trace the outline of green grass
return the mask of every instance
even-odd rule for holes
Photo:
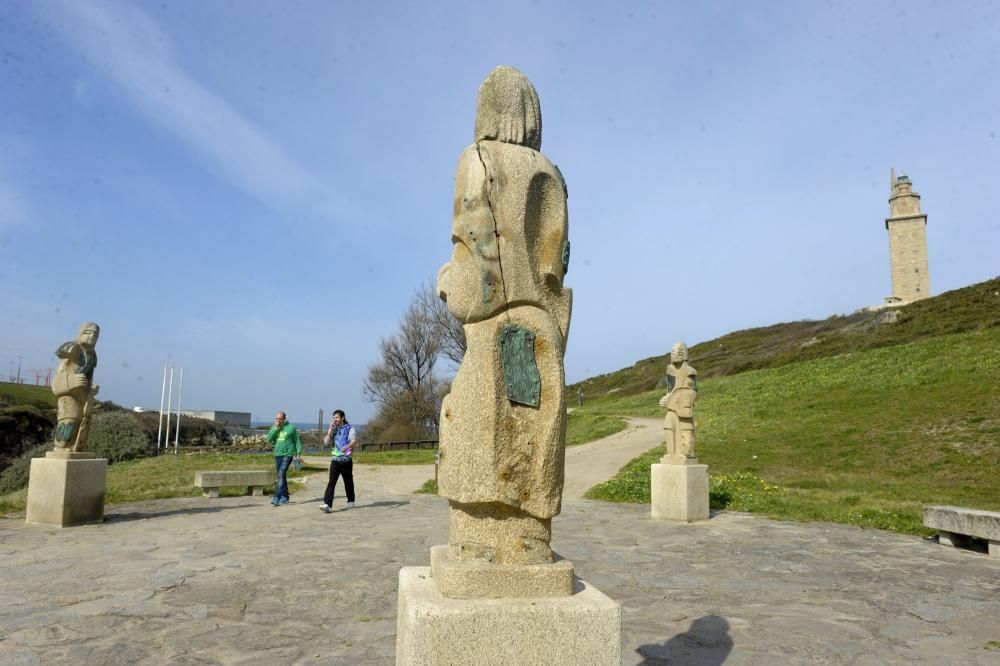
[[[202,490],[193,485],[195,471],[203,470],[239,470],[274,469],[273,457],[269,455],[198,453],[187,453],[178,455],[169,454],[113,464],[108,469],[106,502],[110,504],[176,497],[201,496]],[[27,489],[0,497],[0,514],[24,510],[26,501]],[[302,485],[293,480],[310,471],[307,466],[301,471],[288,470],[290,493],[301,489]],[[229,487],[221,490],[222,496],[239,496],[245,494],[246,488]],[[264,491],[273,494],[272,485]]]
[[[797,321],[738,331],[690,347],[691,363],[698,369],[700,378],[727,376],[749,370],[770,368],[848,353],[909,343],[944,335],[1000,327],[1000,277],[988,281],[945,293],[895,309],[899,317],[896,323],[878,323],[883,313],[863,312],[846,315],[835,315],[819,321]],[[588,407],[595,398],[632,395],[651,390],[663,381],[669,350],[664,348],[665,354],[641,360],[629,367],[568,386],[567,394],[575,397],[578,389],[582,387]]]
[[[5,403],[11,405],[30,405],[42,410],[56,409],[56,399],[50,387],[0,382],[0,403]]]
[[[403,465],[420,464],[434,464],[438,449],[413,449],[397,451],[356,453],[352,456],[356,464],[365,464]]]
[[[1000,332],[998,328],[982,330],[702,381],[696,410],[698,429],[697,457],[711,468],[716,506],[729,494],[727,506],[787,519],[831,521],[921,534],[921,507],[926,504],[953,504],[1000,511]],[[649,452],[627,464],[614,479],[590,490],[589,497],[614,501],[649,502],[649,465],[662,456],[662,450]],[[661,415],[657,405],[662,389],[635,395],[595,401],[582,408],[596,414]],[[768,493],[758,484],[777,489]]]
[[[623,418],[611,415],[590,413],[575,410],[567,415],[566,445],[570,446],[582,444],[597,440],[623,430],[627,424]]]
[[[438,494],[438,486],[437,482],[433,479],[429,479],[418,489],[413,494]]]

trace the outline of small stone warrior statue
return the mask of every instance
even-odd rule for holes
[[[695,446],[695,427],[693,409],[697,395],[696,370],[688,364],[688,349],[683,342],[677,342],[672,349],[666,375],[668,392],[659,402],[659,406],[667,410],[664,427],[666,436],[666,455],[662,460],[666,462],[696,463]]]
[[[93,376],[97,363],[95,348],[101,328],[95,323],[87,322],[81,326],[75,341],[63,343],[55,352],[60,361],[52,382],[52,389],[57,398],[57,423],[55,431],[55,450],[77,452],[86,450],[93,400],[100,388],[93,384]]]
[[[451,261],[439,270],[438,289],[452,314],[462,323],[469,346],[448,395],[443,402],[440,421],[440,494],[449,500],[449,554],[452,559],[503,564],[541,564],[554,561],[550,545],[552,516],[559,514],[564,477],[565,435],[564,356],[570,319],[571,291],[563,287],[569,256],[566,186],[559,171],[541,152],[541,113],[536,89],[522,73],[510,67],[498,67],[489,74],[479,89],[474,143],[460,155],[455,182]]]

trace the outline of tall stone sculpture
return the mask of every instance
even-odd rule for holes
[[[666,453],[661,462],[696,463],[695,440],[694,404],[697,397],[696,370],[688,364],[688,348],[682,341],[673,346],[666,374],[668,393],[661,398],[659,405],[667,410],[664,427],[666,436]]]
[[[554,554],[550,546],[552,518],[560,512],[563,485],[566,429],[563,362],[571,315],[571,291],[562,284],[569,264],[567,190],[559,170],[540,152],[542,123],[538,94],[529,80],[513,67],[497,67],[480,86],[473,144],[460,155],[455,180],[451,260],[439,270],[438,288],[451,313],[463,324],[468,349],[441,409],[439,493],[449,500],[449,544],[432,548],[430,570],[411,566],[400,571],[397,663],[552,663],[571,664],[620,663],[620,608],[603,594],[575,577],[572,564]]]
[[[440,269],[437,287],[453,315],[463,323],[468,347],[451,389],[443,404],[440,421],[441,474],[438,493],[450,500],[450,554],[454,559],[507,563],[540,563],[553,561],[549,546],[551,518],[559,513],[563,480],[565,432],[564,374],[563,363],[570,318],[571,292],[562,286],[569,254],[566,187],[559,172],[541,152],[541,118],[537,92],[525,76],[510,67],[496,68],[480,87],[474,144],[462,152],[457,169],[452,229],[453,249],[451,261]]]
[[[92,383],[97,361],[95,348],[101,328],[95,323],[89,322],[82,325],[75,340],[62,344],[55,352],[60,361],[52,383],[52,389],[57,398],[57,425],[55,429],[55,449],[78,452],[86,450],[93,401],[100,388]]]
[[[678,342],[672,348],[666,374],[668,392],[659,400],[659,406],[666,409],[664,425],[666,453],[657,464],[651,465],[651,512],[653,517],[689,522],[709,518],[709,485],[707,465],[698,464],[695,449],[695,435],[694,404],[697,397],[696,371],[688,362],[688,347],[682,342]]]
[[[25,522],[61,526],[102,522],[106,489],[107,461],[86,450],[94,398],[100,389],[93,382],[97,361],[95,348],[101,328],[95,323],[88,322],[81,326],[75,340],[61,344],[55,353],[60,361],[52,383],[52,389],[57,398],[57,420],[54,450],[47,452],[46,457],[32,459],[31,463]]]

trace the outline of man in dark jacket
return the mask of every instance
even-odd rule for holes
[[[324,496],[324,502],[320,509],[326,513],[330,513],[334,495],[334,491],[339,477],[343,476],[348,508],[353,508],[355,504],[355,494],[354,490],[352,453],[356,438],[355,428],[348,423],[344,411],[338,409],[333,412],[332,422],[328,432],[323,442],[330,445],[332,456],[328,483]]]

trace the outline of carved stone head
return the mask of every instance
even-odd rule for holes
[[[538,151],[541,143],[541,113],[537,91],[523,73],[504,65],[491,71],[479,89],[474,145],[462,153],[456,174],[452,232],[453,252],[451,261],[438,272],[438,290],[454,317],[467,324],[491,317],[512,303],[534,303],[557,312],[565,335],[570,307],[561,287],[569,259],[565,185],[559,171]]]
[[[80,328],[76,340],[77,343],[89,348],[93,348],[99,339],[100,329],[99,325],[93,322],[85,322]]]
[[[676,365],[679,365],[688,360],[688,347],[682,342],[678,342],[673,347],[671,353],[671,362]]]
[[[499,66],[490,73],[479,88],[474,141],[478,142],[484,140],[493,140],[525,146],[537,151],[541,148],[542,126],[539,98],[533,85],[523,73],[509,66]]]

